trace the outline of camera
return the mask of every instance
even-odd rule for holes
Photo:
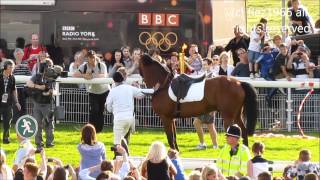
[[[39,153],[44,149],[42,147],[38,147],[35,152],[35,153]]]
[[[53,158],[48,158],[47,161],[50,162],[54,162]]]
[[[69,164],[68,164],[64,166],[64,169],[69,169]]]
[[[117,150],[117,145],[115,145],[111,147],[110,150],[116,152]]]

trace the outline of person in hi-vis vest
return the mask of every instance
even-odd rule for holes
[[[226,137],[227,142],[225,145],[221,150],[219,156],[217,160],[217,164],[219,168],[224,176],[236,176],[240,177],[245,175],[247,171],[247,163],[250,158],[251,160],[249,148],[242,144],[240,144],[241,135],[241,131],[240,127],[236,124],[235,124],[233,125],[232,125],[227,128]]]

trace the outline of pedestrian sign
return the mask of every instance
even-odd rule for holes
[[[29,115],[24,115],[19,118],[16,123],[16,132],[21,136],[25,138],[31,138],[37,133],[38,129],[38,125],[36,120],[33,116]]]

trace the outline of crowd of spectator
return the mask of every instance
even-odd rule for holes
[[[105,145],[101,142],[97,141],[95,129],[92,125],[86,123],[81,130],[81,141],[78,145],[80,160],[79,164],[72,165],[63,163],[58,157],[48,157],[43,149],[38,152],[29,139],[24,138],[17,134],[20,144],[15,156],[13,168],[7,164],[5,151],[1,148],[0,153],[0,179],[9,180],[38,180],[42,179],[49,180],[65,180],[69,179],[76,180],[95,180],[93,179],[102,180],[108,179],[113,180],[141,180],[145,179],[156,180],[167,180],[171,179],[182,180],[251,180],[290,180],[295,178],[298,180],[318,180],[320,176],[320,168],[318,163],[311,162],[311,153],[305,149],[300,151],[298,159],[284,169],[283,176],[278,176],[272,177],[269,161],[262,157],[266,146],[261,142],[255,142],[252,146],[252,151],[254,156],[251,160],[251,155],[248,148],[241,143],[241,129],[235,124],[228,127],[226,134],[226,144],[222,147],[215,163],[196,168],[188,174],[186,174],[183,163],[180,158],[179,153],[173,149],[167,149],[163,142],[157,141],[152,143],[142,163],[138,164],[132,161],[128,153],[126,148],[118,144],[113,148],[117,153],[113,160],[107,160],[106,156]],[[40,154],[40,162],[36,162],[35,157],[36,152]]]

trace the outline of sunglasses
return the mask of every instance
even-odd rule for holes
[[[219,61],[219,59],[211,59],[214,61]]]
[[[247,52],[240,52],[242,53],[238,53],[238,56],[242,54],[245,54]]]

